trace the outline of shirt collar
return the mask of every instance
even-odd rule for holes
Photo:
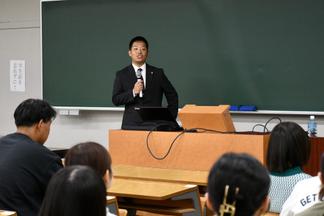
[[[135,72],[140,68],[143,70],[141,71],[145,71],[146,67],[146,63],[143,64],[143,65],[139,67],[134,64],[132,64],[133,68],[134,68]]]
[[[302,169],[300,168],[302,167],[296,166],[298,167],[294,167],[287,170],[283,172],[271,172],[271,175],[280,176],[289,176],[301,173],[303,173]]]

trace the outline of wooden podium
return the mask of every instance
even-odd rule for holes
[[[232,133],[228,134],[214,133],[183,133],[175,142],[168,156],[162,160],[157,160],[152,157],[147,148],[147,137],[150,132],[144,131],[109,130],[109,150],[114,165],[127,165],[147,167],[201,171],[208,171],[217,159],[223,154],[227,152],[242,152],[247,153],[255,157],[264,164],[265,162],[269,136],[264,134],[238,134]],[[152,132],[149,137],[148,144],[155,155],[159,157],[164,156],[167,152],[172,142],[181,132]]]

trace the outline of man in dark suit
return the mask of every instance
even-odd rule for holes
[[[131,59],[132,64],[124,68],[116,73],[113,90],[112,101],[116,106],[125,105],[125,111],[123,116],[122,129],[137,129],[141,127],[143,123],[139,115],[134,108],[138,106],[161,106],[164,93],[168,103],[168,108],[175,119],[177,117],[178,109],[178,95],[175,89],[164,73],[163,69],[157,68],[146,63],[146,61],[148,54],[148,42],[144,37],[138,36],[130,40],[128,53]]]

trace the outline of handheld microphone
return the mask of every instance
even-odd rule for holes
[[[136,72],[137,81],[138,81],[142,80],[143,82],[143,78],[141,73],[142,69],[140,67]],[[141,99],[143,97],[143,93],[144,92],[140,91],[139,96]]]

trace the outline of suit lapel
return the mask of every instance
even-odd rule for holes
[[[150,85],[151,87],[153,81],[154,73],[153,69],[150,65],[146,64],[146,89],[149,88],[150,88]]]
[[[134,69],[132,65],[131,65],[128,67],[129,75],[131,82],[132,83],[134,84],[137,80],[136,74]]]

